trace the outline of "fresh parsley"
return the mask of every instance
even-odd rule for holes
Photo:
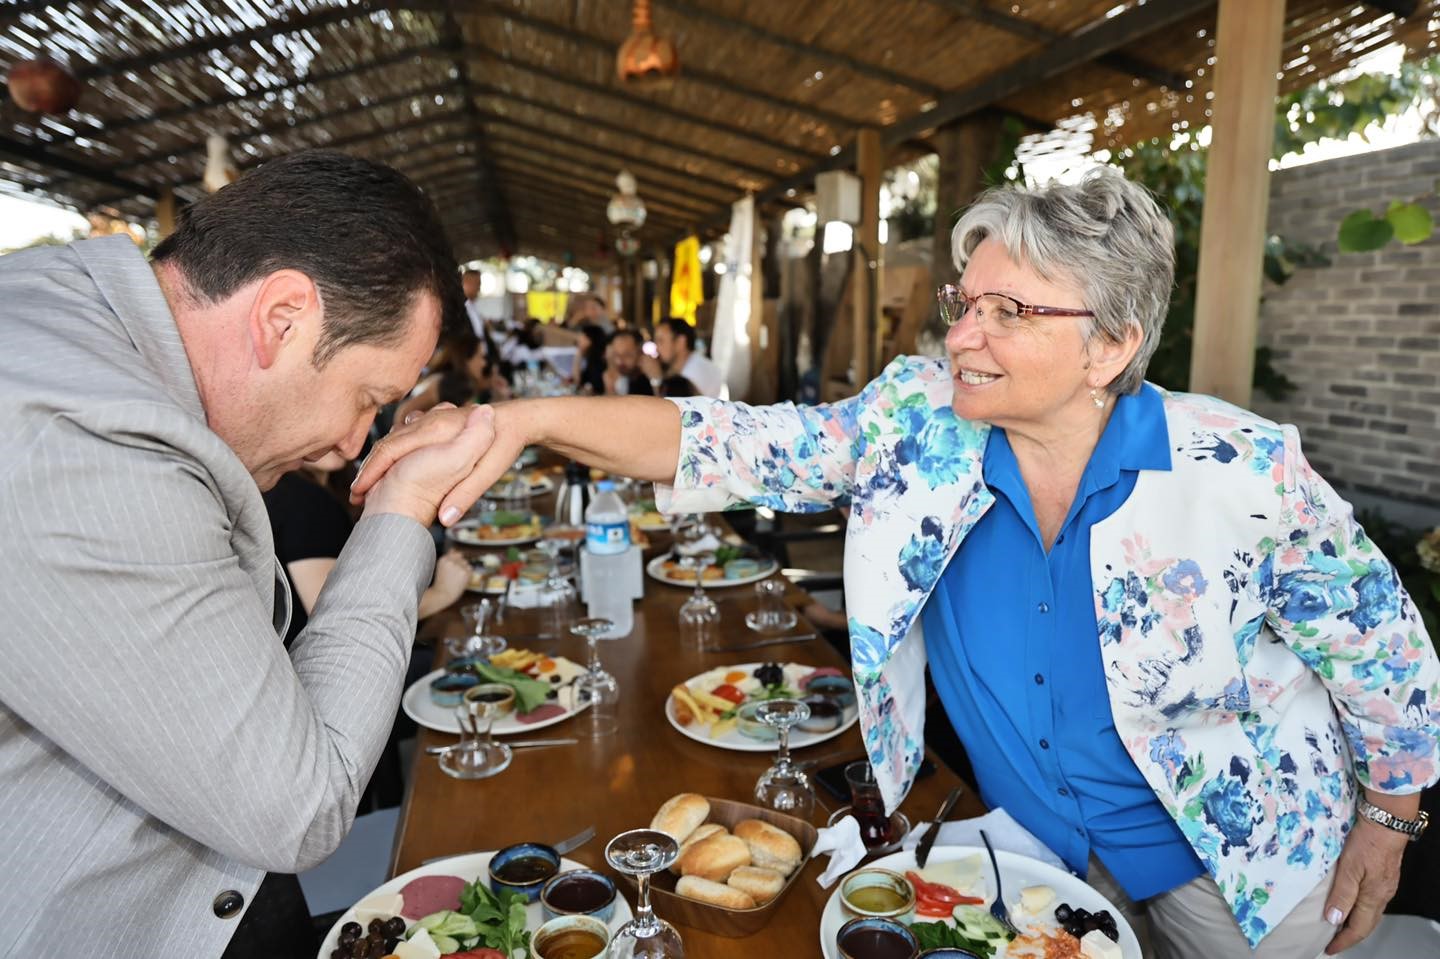
[[[466,945],[481,945],[500,950],[508,957],[513,956],[515,952],[529,950],[530,935],[526,930],[527,915],[525,896],[503,889],[498,895],[491,892],[484,878],[480,877],[463,888],[460,899],[461,910],[474,921],[479,931],[478,943]]]
[[[910,930],[916,937],[922,952],[931,949],[946,947],[965,949],[985,959],[994,955],[996,948],[990,941],[982,939],[971,939],[965,936],[955,927],[945,922],[917,922],[909,925]]]

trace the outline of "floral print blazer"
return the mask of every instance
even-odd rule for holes
[[[1302,457],[1297,432],[1208,396],[1164,394],[1173,468],[1142,472],[1126,505],[1092,529],[1091,566],[1097,624],[1114,722],[1128,752],[1213,876],[1252,946],[1284,918],[1334,864],[1352,821],[1357,785],[1392,793],[1416,792],[1440,778],[1440,666],[1414,606],[1390,565],[1354,520],[1350,508]],[[949,559],[994,499],[981,478],[988,425],[960,420],[951,410],[952,384],[944,361],[901,357],[855,397],[821,407],[755,407],[700,398],[681,400],[682,448],[673,489],[659,491],[662,510],[703,511],[750,503],[791,512],[851,505],[843,569],[863,739],[891,809],[902,801],[923,756],[925,650],[918,615]]]

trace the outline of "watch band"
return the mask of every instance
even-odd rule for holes
[[[1424,810],[1419,812],[1417,819],[1413,820],[1402,819],[1361,797],[1357,801],[1357,811],[1359,815],[1376,824],[1407,835],[1411,841],[1417,840],[1428,826],[1429,816]]]

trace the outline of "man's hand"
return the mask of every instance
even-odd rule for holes
[[[462,503],[449,495],[474,470],[495,439],[493,408],[486,406],[457,409],[449,404],[444,404],[408,422],[380,441],[362,466],[352,487],[351,502],[365,502],[365,515],[391,512],[409,516],[428,527],[439,509],[442,522],[448,526],[458,520],[474,499]]]
[[[1339,953],[1365,938],[1375,929],[1398,886],[1402,856],[1409,841],[1405,835],[1359,818],[1349,834],[1333,872],[1333,882],[1325,907],[1325,917],[1333,925],[1342,927],[1325,950],[1330,956]]]

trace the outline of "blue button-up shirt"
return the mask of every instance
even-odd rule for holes
[[[1203,865],[1133,763],[1114,728],[1101,659],[1090,564],[1090,528],[1125,504],[1141,470],[1170,470],[1168,436],[1161,394],[1147,384],[1138,395],[1121,396],[1081,478],[1072,506],[1050,551],[1046,552],[1026,486],[1004,430],[992,429],[984,457],[984,479],[996,498],[949,563],[922,613],[930,671],[942,703],[970,757],[984,802],[1004,808],[1083,877],[1092,851],[1134,900],[1159,894],[1203,874]]]

